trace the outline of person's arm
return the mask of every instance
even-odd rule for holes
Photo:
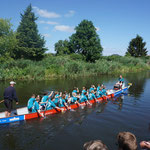
[[[92,105],[88,100],[86,96],[85,102],[86,102],[90,105]]]
[[[95,101],[98,101],[94,93],[93,96],[93,97]]]
[[[15,88],[13,88],[13,98],[16,102],[17,105],[18,103],[18,98],[17,97]]]
[[[77,101],[74,103],[77,104],[80,106],[82,105]]]
[[[53,90],[49,95],[48,97],[50,98],[53,94]]]
[[[66,102],[63,104],[67,107],[68,111],[70,109]]]

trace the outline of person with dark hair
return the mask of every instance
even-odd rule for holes
[[[72,92],[72,96],[74,92],[75,94],[76,92],[76,96],[79,92],[79,89],[76,87],[75,86],[73,91]]]
[[[88,95],[88,99],[91,100],[95,99],[93,100],[98,101],[94,93],[94,90],[92,90]]]
[[[143,149],[150,149],[150,141],[141,141],[140,143],[140,147]]]
[[[88,100],[87,96],[87,92],[85,92],[81,94],[79,101],[79,103],[85,102],[87,104],[92,105]]]
[[[137,150],[137,141],[135,135],[129,132],[119,132],[119,134],[117,136],[118,146],[119,144],[118,150]]]
[[[48,92],[45,92],[43,97],[42,98],[41,102],[40,103],[42,108],[40,109],[44,110],[46,106],[48,100],[53,94],[53,90],[48,96]]]
[[[65,100],[65,96],[67,95],[63,94],[62,97],[60,97],[58,104],[59,107],[65,107],[69,110],[70,109]]]
[[[83,147],[84,149],[85,150],[108,150],[107,146],[100,140],[93,140],[95,141],[90,141],[85,143]]]
[[[4,94],[4,102],[5,106],[7,109],[5,112],[5,116],[8,117],[11,115],[11,111],[13,107],[13,100],[17,101],[16,102],[17,105],[18,103],[18,99],[16,93],[16,89],[15,91],[14,85],[17,84],[13,81],[11,81],[10,84],[10,86],[5,89]]]
[[[31,113],[32,111],[33,104],[36,99],[35,98],[35,94],[31,94],[33,95],[31,97],[28,101],[27,107],[29,112]]]
[[[89,92],[90,94],[92,90],[95,91],[96,87],[93,85],[92,84],[89,90]]]
[[[83,93],[87,92],[85,87],[83,87],[82,93]]]
[[[58,106],[59,100],[62,95],[62,92],[60,92],[60,95],[58,91],[55,91],[54,96],[54,101],[52,102],[54,102],[56,106]]]
[[[32,109],[32,113],[38,112],[36,113],[39,113],[43,118],[44,116],[40,111],[39,103],[40,99],[40,98],[39,94],[35,99],[35,101],[33,103]]]

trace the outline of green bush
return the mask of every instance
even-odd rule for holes
[[[115,55],[111,56],[103,56],[98,60],[94,63],[86,62],[81,59],[81,55],[79,56],[75,55],[57,56],[49,55],[47,54],[43,60],[39,61],[38,62],[29,60],[21,59],[17,60],[11,59],[7,59],[7,61],[1,58],[0,60],[4,61],[1,61],[0,70],[0,80],[16,79],[33,80],[49,80],[53,78],[64,77],[68,77],[87,76],[105,74],[117,74],[131,72],[136,72],[150,69],[150,59],[149,57],[143,58],[138,58],[118,56]]]

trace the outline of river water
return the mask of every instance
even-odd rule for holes
[[[121,131],[127,131],[131,132],[137,136],[138,143],[142,140],[150,140],[150,76],[150,72],[141,72],[143,73],[129,74],[125,74],[125,83],[133,83],[133,85],[127,92],[120,96],[101,104],[95,104],[89,108],[88,106],[83,109],[79,108],[74,112],[66,111],[68,112],[48,116],[44,119],[42,118],[26,121],[14,123],[7,125],[0,125],[0,150],[68,150],[82,150],[83,144],[88,141],[93,140],[100,139],[108,146],[109,150],[117,150],[116,139],[117,134]],[[31,93],[40,94],[40,95],[45,91],[57,90],[60,91],[67,91],[71,92],[74,87],[79,87],[79,89],[84,86],[88,87],[92,84],[98,85],[98,83],[106,85],[107,89],[111,89],[117,81],[117,77],[107,76],[102,76],[96,77],[72,79],[59,79],[48,81],[17,81],[17,85],[15,86],[19,100],[19,105],[13,107],[21,107],[26,106],[27,102],[30,97]],[[3,99],[2,95],[3,95],[4,88],[8,86],[8,82],[0,82],[0,99]],[[0,111],[5,111],[4,106],[1,102],[0,107]]]

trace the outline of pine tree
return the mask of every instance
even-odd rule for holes
[[[76,32],[76,33],[71,36],[70,39],[70,44],[71,48],[70,51],[76,53],[81,54],[86,57],[86,61],[94,62],[95,60],[99,59],[102,54],[103,49],[100,43],[100,41],[99,37],[96,32],[96,29],[91,21],[85,20],[84,20],[75,28]]]
[[[137,34],[136,38],[132,39],[129,44],[126,54],[127,55],[133,56],[136,57],[140,57],[148,55],[147,54],[147,48],[145,48],[146,42],[143,42],[143,38],[138,35]]]
[[[38,33],[37,25],[35,21],[37,20],[34,13],[32,12],[32,8],[31,3],[26,9],[24,12],[24,14],[21,14],[21,21],[19,26],[17,30],[17,34],[18,44],[16,50],[16,58],[22,58],[34,60],[39,60],[43,58],[43,55],[47,49],[43,46],[45,45],[45,41],[43,37],[39,34]]]

